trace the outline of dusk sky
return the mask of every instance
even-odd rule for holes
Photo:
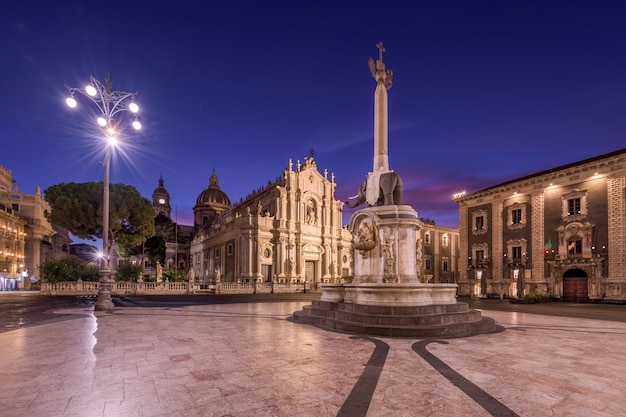
[[[103,82],[109,70],[114,90],[137,91],[143,130],[120,138],[119,153],[112,163],[111,182],[132,185],[149,199],[162,174],[171,197],[172,217],[182,224],[193,224],[192,208],[215,168],[221,188],[234,202],[280,176],[290,160],[303,160],[313,148],[318,169],[335,173],[337,199],[346,200],[373,167],[373,109],[375,82],[368,69],[368,58],[378,56],[377,41],[385,44],[384,63],[395,73],[389,94],[389,166],[404,179],[404,202],[441,226],[458,227],[458,208],[451,195],[463,189],[470,193],[522,176],[625,148],[626,116],[626,4],[622,1],[330,1],[228,1],[224,2],[7,1],[1,12],[0,117],[2,144],[0,164],[12,171],[20,192],[31,193],[58,183],[103,181],[103,143],[94,139],[96,130],[89,118],[94,105],[79,98],[79,109],[66,107],[67,87],[83,87],[92,75]],[[345,210],[344,225],[352,211]]]

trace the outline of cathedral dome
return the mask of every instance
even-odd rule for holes
[[[218,178],[214,170],[210,178],[210,183],[209,187],[200,193],[197,199],[196,203],[196,207],[203,206],[218,207],[224,209],[230,207],[231,203],[229,197],[220,189],[219,184]]]

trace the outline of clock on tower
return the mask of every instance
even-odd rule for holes
[[[171,213],[170,201],[170,197],[167,191],[164,186],[164,181],[161,175],[158,182],[158,187],[154,191],[152,195],[153,199],[153,206],[157,215],[162,214],[169,218]]]

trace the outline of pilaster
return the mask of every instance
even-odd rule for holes
[[[459,207],[459,216],[460,222],[459,231],[460,243],[459,266],[459,282],[463,282],[467,283],[468,279],[468,255],[469,251],[468,246],[468,211],[467,207],[465,203],[461,203]]]
[[[503,230],[503,222],[502,218],[503,208],[503,204],[502,200],[498,200],[491,203],[492,212],[491,219],[491,246],[490,248],[492,252],[492,279],[502,282],[504,275],[504,265]]]
[[[608,277],[607,281],[624,281],[626,278],[625,262],[626,234],[625,228],[626,216],[624,200],[625,180],[624,175],[617,177],[607,177],[608,207],[608,240],[609,244],[608,253]]]
[[[531,219],[531,244],[532,276],[531,280],[535,282],[539,281],[546,282],[544,263],[544,247],[545,243],[544,220],[544,193],[542,192],[531,196],[531,208],[532,212]]]

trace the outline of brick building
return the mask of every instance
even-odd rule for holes
[[[495,295],[549,294],[567,301],[583,302],[587,301],[626,302],[626,268],[625,261],[626,239],[626,149],[617,151],[530,175],[470,194],[459,195],[455,200],[459,204],[461,245],[459,294],[476,296]]]

